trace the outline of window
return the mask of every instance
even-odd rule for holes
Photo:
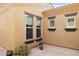
[[[75,16],[68,16],[67,19],[67,28],[75,28]]]
[[[26,15],[26,39],[32,39],[33,37],[33,16],[28,15],[27,17]]]
[[[39,17],[37,17],[37,24],[36,28],[37,26],[36,31],[36,37],[41,37],[41,18]]]
[[[48,20],[48,28],[55,28],[55,19],[51,19],[53,18],[49,19]]]
[[[50,23],[50,27],[54,27],[55,25],[54,24],[54,20],[51,20]]]

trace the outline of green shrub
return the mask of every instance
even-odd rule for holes
[[[17,46],[15,50],[15,54],[19,56],[25,56],[29,54],[30,53],[30,49],[24,44]]]

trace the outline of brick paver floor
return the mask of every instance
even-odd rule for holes
[[[45,44],[44,46],[44,50],[39,50],[39,48],[38,47],[32,48],[30,55],[31,56],[79,56],[79,51],[77,50],[70,49],[56,46],[49,45]]]
[[[79,51],[77,50],[70,49],[61,47],[55,46],[44,44],[44,48],[45,49],[41,50],[37,47],[31,49],[30,57],[31,56],[79,56]],[[6,54],[6,49],[0,47],[0,56],[5,56]]]

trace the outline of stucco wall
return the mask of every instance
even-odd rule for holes
[[[45,43],[52,44],[52,45],[64,46],[64,47],[74,48],[74,49],[79,49],[79,11],[78,11],[79,9],[78,7],[79,7],[79,4],[75,4],[70,6],[70,7],[64,7],[64,8],[61,8],[57,10],[52,10],[50,11],[50,10],[44,13],[43,14],[44,17],[43,17],[43,38],[44,38],[44,41]],[[76,30],[75,32],[72,32],[70,31],[69,32],[64,29],[66,28],[66,21],[67,20],[66,17],[64,15],[69,13],[73,13],[74,11],[77,11],[78,12],[77,15],[75,16],[76,17],[75,20],[76,20],[76,26],[78,30]],[[55,21],[57,22],[55,24],[56,25],[56,30],[55,31],[49,31],[47,27],[47,20],[48,20],[47,17],[50,17],[50,16],[56,16]],[[50,13],[51,12],[51,13]]]
[[[9,8],[11,9],[7,10],[4,11],[4,12],[0,14],[0,46],[7,49],[14,49],[15,44],[14,40],[15,42],[15,27],[14,14],[14,9]]]
[[[53,7],[49,4],[33,4],[30,3],[26,4],[4,4],[0,5],[2,6],[0,9],[0,46],[6,48],[6,49],[10,49],[15,50],[15,47],[19,44],[21,44],[25,42],[26,40],[26,22],[25,15],[24,11],[26,11],[34,14],[37,15],[41,16],[41,12],[48,9],[51,9]],[[34,28],[33,33],[34,31],[33,35],[33,39],[36,39],[36,34],[35,36],[36,32],[36,19],[34,16],[33,21],[34,23],[33,30]],[[30,47],[32,47],[36,45],[36,42],[29,44]]]

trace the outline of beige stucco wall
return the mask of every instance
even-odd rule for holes
[[[10,8],[10,10],[6,10],[2,13],[0,15],[0,46],[7,49],[14,49],[15,41],[14,43],[15,37],[15,26],[14,15],[13,17],[14,13],[14,9]]]
[[[44,15],[43,20],[43,34],[44,42],[49,44],[61,46],[72,48],[77,49],[79,49],[79,4],[74,4],[68,7],[63,7],[65,8],[61,7],[63,8],[59,8],[55,10],[50,10],[43,13],[43,17]],[[65,30],[66,26],[66,17],[63,15],[70,13],[74,13],[72,12],[77,11],[78,12],[76,16],[75,15],[76,19],[75,17],[76,22],[76,26],[78,30],[77,30],[74,32],[68,32]],[[56,16],[55,21],[56,21],[55,26],[56,24],[56,30],[54,31],[49,31],[47,27],[47,17],[51,17],[49,16]]]
[[[21,44],[25,42],[26,40],[26,26],[25,28],[26,24],[25,14],[24,11],[26,11],[32,13],[36,15],[41,16],[41,12],[47,10],[47,9],[51,9],[53,7],[49,4],[43,4],[37,3],[39,4],[33,4],[30,3],[26,4],[2,4],[0,10],[0,46],[6,48],[6,49],[10,49],[15,50],[15,47],[19,44]],[[33,35],[33,39],[36,39],[36,34],[35,36],[36,32],[36,28],[35,30],[36,26],[36,18],[34,15],[33,20],[34,23],[33,30],[34,28],[33,33],[34,31]],[[32,47],[36,45],[36,42],[29,44],[30,47]]]

